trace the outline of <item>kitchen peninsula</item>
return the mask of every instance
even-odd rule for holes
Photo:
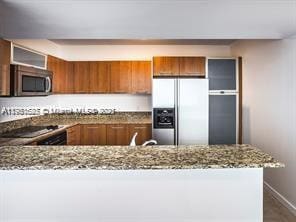
[[[0,195],[2,200],[1,209],[5,214],[0,216],[3,221],[16,221],[18,217],[28,221],[114,221],[171,221],[248,221],[257,222],[262,221],[263,213],[263,168],[276,168],[283,167],[282,163],[276,161],[273,157],[250,145],[197,145],[187,146],[152,146],[148,147],[112,146],[6,146],[0,147]]]

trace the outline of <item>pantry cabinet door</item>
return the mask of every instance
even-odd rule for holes
[[[236,59],[208,59],[208,70],[209,86],[209,90],[213,90],[218,91],[216,90],[225,91],[236,91],[237,89],[237,72]]]
[[[237,95],[210,95],[209,98],[209,144],[213,145],[216,144],[237,144]]]

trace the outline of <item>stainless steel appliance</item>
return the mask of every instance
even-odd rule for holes
[[[32,67],[23,66],[19,65],[11,65],[11,91],[10,95],[13,96],[43,96],[50,95],[52,92],[52,72],[47,70],[39,69]]]
[[[161,145],[170,145],[174,144],[179,145],[202,144],[208,144],[208,126],[209,100],[208,91],[209,85],[207,79],[185,78],[153,78],[153,85],[152,99],[153,107],[153,138]]]

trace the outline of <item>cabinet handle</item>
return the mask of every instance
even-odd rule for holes
[[[121,126],[113,126],[110,128],[115,129],[123,129],[125,127]]]
[[[136,94],[148,94],[148,91],[137,91]]]
[[[87,129],[96,129],[100,127],[97,126],[88,126]]]
[[[196,72],[188,72],[184,73],[187,74],[190,75],[188,74],[193,75],[206,75],[204,73]]]
[[[161,74],[172,74],[172,72],[158,72]]]
[[[134,129],[146,129],[148,127],[142,126],[143,127],[138,126],[140,127],[134,127]]]

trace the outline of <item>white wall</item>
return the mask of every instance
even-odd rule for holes
[[[278,192],[292,204],[291,208],[296,212],[296,135],[296,38],[292,39],[263,41],[239,41],[233,44],[231,48],[234,55],[243,57],[243,142],[252,144],[257,146],[286,164],[286,168],[265,170],[265,181],[273,187]]]
[[[63,58],[74,61],[77,60],[136,60],[144,59],[145,60],[152,60],[152,56],[160,56],[164,55],[173,56],[184,56],[188,55],[197,56],[230,56],[230,46],[208,45],[94,45],[74,46],[69,46],[62,46]]]
[[[227,45],[59,45],[55,43],[45,39],[41,40],[35,39],[12,39],[13,42],[44,53],[56,56],[62,58],[66,60],[76,61],[83,60],[89,61],[94,60],[141,60],[139,59],[151,60],[153,56],[162,55],[168,55],[172,56],[174,55],[183,56],[187,55],[198,56],[231,56],[230,47]]]
[[[42,112],[43,109],[49,109],[50,111],[53,109],[75,109],[72,111],[76,111],[76,109],[101,109],[106,108],[115,109],[118,111],[151,111],[151,96],[143,95],[112,94],[105,95],[83,94],[76,95],[55,95],[44,97],[24,97],[4,98],[0,98],[0,111],[1,109],[0,122],[2,122],[27,117],[30,115],[4,115],[4,111],[8,108],[29,109],[39,108]]]
[[[230,46],[208,45],[92,45],[72,46],[58,45],[48,40],[34,40],[18,39],[12,41],[23,46],[39,51],[46,54],[50,54],[67,60],[137,60],[142,59],[151,60],[154,55],[192,55],[215,56],[230,56]],[[55,95],[47,97],[8,98],[0,98],[0,108],[3,107],[38,107],[43,108],[48,106],[53,107],[67,108],[71,107],[78,108],[114,108],[120,111],[151,111],[151,96],[143,95],[120,95],[116,94],[110,95],[101,94],[97,95]],[[0,122],[21,118],[27,116],[8,116],[0,115]]]

